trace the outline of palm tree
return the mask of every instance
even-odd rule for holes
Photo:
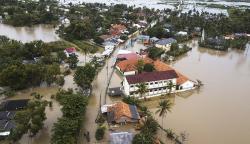
[[[174,105],[169,101],[171,100],[167,99],[159,102],[159,106],[157,107],[158,109],[156,112],[156,114],[159,114],[159,117],[162,117],[162,127],[164,130],[163,124],[163,120],[167,113],[167,112],[171,112],[172,105]]]
[[[85,45],[82,49],[83,53],[84,51],[85,59],[85,65],[86,63],[86,57],[89,53],[90,52],[90,48],[86,46]]]
[[[167,90],[169,90],[168,93],[170,95],[172,91],[172,89],[176,87],[176,85],[171,81],[170,80],[167,84]]]
[[[144,95],[148,90],[148,89],[145,83],[140,83],[140,84],[135,86],[138,88],[137,91],[140,95],[140,97],[143,97]],[[147,98],[145,97],[144,97],[145,99]]]

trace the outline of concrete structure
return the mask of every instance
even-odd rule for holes
[[[141,83],[145,83],[145,84],[147,88],[148,92],[145,93],[144,96],[149,97],[158,96],[170,92],[170,89],[167,88],[170,82],[171,84],[171,81],[173,85],[176,85],[178,76],[176,72],[173,70],[170,70],[166,71],[159,71],[144,73],[139,74],[135,75],[131,75],[124,77],[124,79],[122,83],[123,87],[122,86],[123,91],[126,96],[133,96],[138,97],[141,95],[136,91],[138,90],[137,85],[139,85]],[[171,90],[171,91],[175,91],[176,90],[174,86]]]
[[[170,38],[164,39],[166,38],[162,39],[156,42],[155,47],[164,49],[165,51],[169,51],[172,44],[178,42],[176,40],[172,38]]]

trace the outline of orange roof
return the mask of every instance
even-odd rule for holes
[[[119,24],[114,24],[116,25],[112,25],[110,29],[110,34],[114,36],[115,35],[120,35],[122,32],[123,31],[127,28],[123,25]]]
[[[136,66],[138,62],[138,60],[141,60],[139,59],[131,59],[129,60],[124,60],[117,63],[117,65],[120,69],[122,72],[135,71],[137,70]],[[142,61],[143,59],[144,64],[149,63],[153,63],[153,60],[149,58],[145,57],[147,58],[141,58]]]
[[[125,116],[131,118],[132,118],[132,115],[130,110],[129,105],[123,102],[118,102],[112,106],[108,108],[110,112],[111,111],[114,111],[114,119],[117,120],[123,116]]]
[[[174,69],[165,63],[159,60],[157,60],[154,62],[154,66],[157,72],[158,71],[163,71],[174,70]],[[188,78],[177,71],[175,69],[175,71],[177,74],[178,75],[177,82],[178,85],[182,84],[188,80]]]
[[[177,82],[178,85],[182,84],[187,81],[189,80],[186,76],[182,75],[182,74],[171,67],[165,63],[159,60],[154,61],[151,59],[147,57],[145,58],[143,58],[144,64],[149,63],[153,64],[156,71],[164,71],[175,70],[175,71],[177,74],[178,75]],[[135,71],[137,70],[136,65],[138,61],[138,59],[131,59],[133,60],[128,60],[120,61],[117,65],[120,69],[122,72]]]

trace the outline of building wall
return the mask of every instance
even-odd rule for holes
[[[129,72],[124,72],[123,75],[126,76],[131,75],[135,75],[137,73],[134,71],[127,71]]]
[[[129,96],[129,91],[130,93],[129,89],[130,87],[126,79],[125,77],[122,83],[122,89],[125,95],[128,96]]]
[[[144,96],[149,97],[156,96],[168,93],[170,91],[166,88],[170,80],[173,84],[176,85],[176,79],[169,79],[169,80],[165,80],[155,81],[148,82],[146,83],[148,91],[148,92],[144,94]],[[138,89],[136,85],[138,84],[133,84],[129,85],[126,79],[127,78],[124,78],[123,85],[124,94],[127,96],[131,96],[140,97],[140,94],[138,93],[137,92]],[[173,92],[177,89],[174,88],[173,87],[171,91]]]
[[[184,90],[193,89],[194,87],[194,82],[193,82],[189,80],[179,86],[180,90]]]
[[[171,46],[171,44],[162,45],[156,44],[155,43],[155,47],[164,49],[165,51],[169,51]]]

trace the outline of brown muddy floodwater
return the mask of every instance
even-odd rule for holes
[[[55,30],[55,28],[51,25],[38,25],[30,27],[15,27],[8,25],[0,23],[0,35],[3,35],[8,37],[8,38],[17,40],[23,42],[28,42],[36,40],[41,40],[45,42],[57,41],[60,38],[56,35]]]
[[[173,99],[174,103],[171,114],[169,112],[164,120],[164,128],[170,128],[178,134],[184,131],[187,135],[187,143],[192,144],[250,144],[250,64],[250,51],[241,51],[231,50],[228,52],[221,52],[203,48],[198,48],[197,41],[194,40],[188,44],[193,47],[193,50],[175,62],[172,66],[193,80],[198,79],[204,83],[204,87],[191,93],[179,94]],[[153,113],[156,111],[157,104],[160,99],[156,99],[147,103]],[[160,124],[162,120],[155,116],[159,120]]]
[[[62,116],[62,114],[60,108],[61,108],[59,104],[56,100],[52,99],[51,100],[51,95],[56,93],[58,91],[58,87],[43,87],[45,88],[40,87],[38,88],[29,89],[18,92],[16,96],[9,98],[10,99],[32,99],[32,96],[30,96],[31,93],[36,92],[42,95],[43,95],[43,99],[54,102],[52,107],[47,106],[45,110],[46,115],[47,119],[44,122],[44,128],[40,130],[38,134],[36,136],[32,137],[30,137],[26,134],[23,136],[19,142],[21,144],[49,144],[50,142],[52,132],[51,132],[53,125],[57,120],[58,118]]]

